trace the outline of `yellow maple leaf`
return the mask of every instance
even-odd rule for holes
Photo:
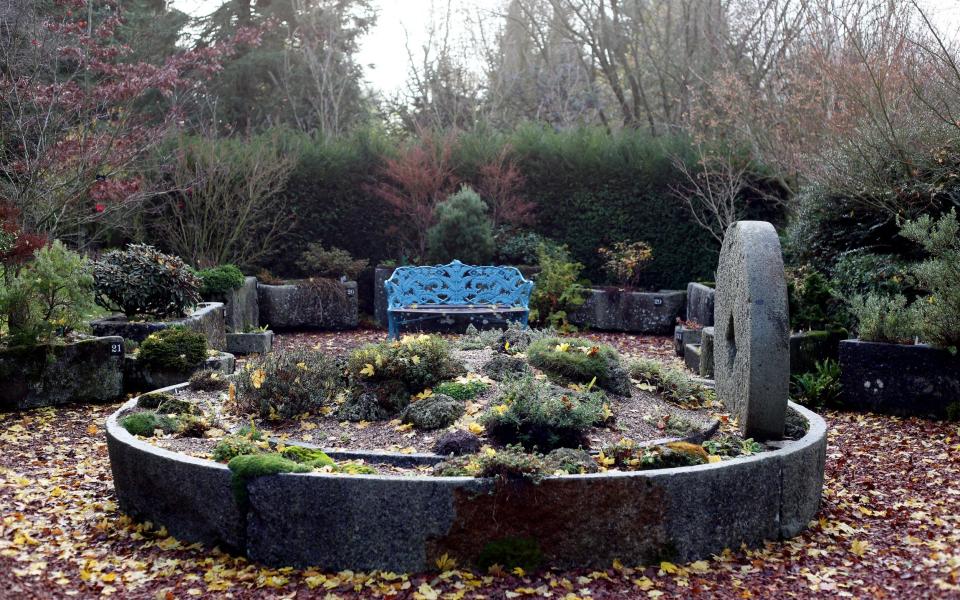
[[[660,564],[660,570],[665,573],[672,574],[677,573],[679,569],[675,564],[663,560]]]
[[[417,355],[413,355],[415,356],[412,356],[411,361],[414,363],[412,364],[418,365],[420,362],[420,357]]]
[[[654,585],[652,581],[648,577],[644,576],[633,580],[633,584],[637,586],[640,590],[645,591],[651,589]]]
[[[559,352],[565,352],[569,351],[571,347],[569,343],[560,343],[555,346],[554,351]]]
[[[98,425],[91,423],[87,428],[86,430],[87,434],[92,436],[97,434],[99,431]]]
[[[708,463],[717,463],[722,462],[722,457],[717,455],[708,455]]]
[[[256,369],[251,375],[250,379],[251,383],[255,389],[259,389],[262,385],[266,377],[266,372],[262,369]]]
[[[457,562],[454,558],[450,557],[448,553],[444,553],[443,555],[436,559],[435,563],[438,569],[443,572],[455,570],[457,566]]]
[[[402,424],[395,426],[395,430],[399,432],[404,432],[408,431],[413,427],[412,423],[405,423],[407,424]]]
[[[869,548],[870,544],[867,542],[860,540],[855,540],[851,543],[850,550],[853,554],[859,557],[863,557]]]
[[[467,427],[468,431],[472,433],[477,435],[481,434],[484,430],[483,426],[475,422],[471,422]]]
[[[432,388],[427,388],[418,394],[414,396],[415,399],[420,400],[431,397],[433,394]]]
[[[502,415],[506,413],[509,407],[505,404],[500,404],[493,407],[493,411],[498,415]]]
[[[372,377],[375,373],[374,366],[370,363],[366,363],[364,367],[360,370],[360,374],[368,377]]]

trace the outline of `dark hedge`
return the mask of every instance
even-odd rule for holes
[[[684,184],[670,157],[689,155],[689,145],[684,138],[651,138],[642,132],[628,131],[611,135],[597,128],[557,132],[536,127],[527,127],[508,134],[475,131],[461,136],[453,156],[462,181],[469,183],[476,179],[477,168],[508,143],[525,177],[524,195],[537,204],[536,231],[569,246],[574,258],[586,264],[585,276],[598,283],[603,282],[597,248],[614,242],[644,240],[654,247],[654,260],[641,282],[645,287],[682,288],[689,281],[713,278],[717,259],[716,242],[693,222],[686,210],[671,194],[671,189]],[[395,151],[396,143],[383,134],[366,131],[346,139],[324,142],[295,139],[292,147],[301,157],[285,191],[295,213],[296,227],[286,246],[267,267],[277,275],[293,273],[296,259],[310,241],[343,248],[374,263],[396,257],[393,240],[384,232],[393,221],[390,207],[370,190],[385,157]],[[750,199],[749,217],[773,220],[779,227],[783,220],[783,213],[758,199]],[[755,184],[765,185],[758,175]]]

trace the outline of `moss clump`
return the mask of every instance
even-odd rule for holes
[[[528,376],[521,379],[508,380],[502,384],[499,396],[479,419],[493,439],[506,444],[519,443],[529,449],[537,448],[545,452],[560,447],[578,447],[583,445],[583,435],[589,427],[602,423],[605,418],[605,395],[601,392],[580,392],[556,387],[547,382]]]
[[[483,547],[476,561],[479,568],[486,572],[494,565],[498,565],[507,571],[518,567],[527,572],[535,571],[543,562],[543,554],[537,541],[530,538],[507,537],[489,542]]]
[[[226,375],[218,371],[209,369],[203,369],[193,374],[189,380],[189,386],[191,390],[200,391],[223,391],[228,389],[229,385]]]
[[[157,406],[156,411],[161,414],[186,415],[199,415],[201,411],[197,405],[189,401],[174,397],[170,397],[162,402]]]
[[[520,377],[530,374],[531,370],[528,364],[521,358],[503,354],[498,354],[491,358],[482,368],[483,373],[496,381],[502,381],[509,378]]]
[[[142,394],[137,400],[137,407],[145,409],[155,409],[165,402],[171,400],[175,399],[173,395],[165,392],[148,392],[150,393]]]
[[[230,264],[226,264],[210,268],[197,271],[196,274],[199,278],[201,282],[200,293],[202,297],[207,298],[219,297],[233,290],[243,286],[245,279],[243,274],[237,266]]]
[[[368,475],[377,474],[377,470],[368,465],[354,462],[348,462],[337,466],[336,471],[340,473],[351,475]]]
[[[314,449],[298,446],[290,446],[285,448],[281,454],[285,458],[300,464],[306,465],[312,468],[335,467],[337,463],[325,453],[318,449]]]
[[[432,430],[445,428],[451,425],[465,413],[465,407],[463,402],[442,394],[436,394],[413,402],[402,412],[401,419],[404,423],[409,423],[419,430]]]
[[[561,382],[589,383],[594,381],[598,387],[619,395],[629,396],[631,392],[629,377],[621,365],[619,355],[612,347],[583,339],[549,337],[540,339],[530,344],[527,353],[530,364],[540,369]]]
[[[136,436],[147,437],[153,436],[156,430],[160,430],[166,434],[175,433],[179,431],[180,425],[177,419],[150,411],[145,411],[128,415],[119,420],[119,424],[131,434]]]
[[[621,442],[603,449],[600,456],[600,460],[615,467],[626,470],[648,470],[690,466],[708,463],[708,454],[701,445],[684,442],[672,442],[661,445],[638,447],[630,440],[622,440]]]
[[[228,435],[217,442],[212,452],[212,458],[219,462],[228,462],[237,456],[258,454],[264,452],[263,446],[249,437],[241,435]]]
[[[207,420],[201,416],[190,414],[184,414],[177,417],[178,425],[178,433],[183,437],[191,437],[198,438],[204,435],[210,426]]]
[[[580,449],[560,448],[552,451],[544,457],[545,470],[551,474],[563,473],[568,474],[576,474],[593,473],[598,471],[598,465],[594,458],[587,451]]]
[[[284,473],[304,473],[313,470],[309,466],[300,464],[275,453],[263,453],[265,454],[243,455],[237,456],[229,461],[228,466],[232,473],[232,485],[234,493],[241,506],[245,506],[248,498],[247,491],[247,483],[251,480],[259,477]]]
[[[686,373],[679,369],[668,367],[655,360],[649,359],[638,359],[630,364],[629,368],[630,376],[645,385],[653,387],[660,394],[675,403],[683,406],[698,407],[710,404],[715,400],[715,392],[709,388],[693,381]]]
[[[488,386],[486,383],[477,379],[462,381],[450,381],[442,383],[433,388],[433,393],[447,396],[459,401],[464,402],[471,400],[477,397],[487,390]]]
[[[207,343],[204,334],[181,327],[174,327],[156,332],[147,337],[140,345],[137,356],[140,363],[146,367],[161,370],[184,371],[194,369],[203,363],[207,355]]]

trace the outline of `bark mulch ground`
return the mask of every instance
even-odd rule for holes
[[[103,428],[104,418],[118,406],[76,406],[0,415],[0,597],[33,599],[100,597],[163,599],[198,597],[271,598],[378,597],[405,598],[659,598],[960,598],[960,430],[953,424],[829,411],[826,416],[830,427],[826,488],[818,520],[801,536],[752,551],[733,549],[713,558],[684,565],[665,563],[642,566],[618,561],[603,570],[548,571],[537,573],[475,573],[448,562],[434,572],[408,575],[385,573],[324,573],[314,570],[268,569],[205,547],[178,542],[161,529],[132,523],[119,512],[114,500]],[[623,336],[618,346],[664,348],[669,344]],[[335,345],[345,336],[310,335],[312,339]]]

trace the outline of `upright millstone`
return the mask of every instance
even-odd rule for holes
[[[715,301],[714,328],[714,360],[717,396],[738,421],[744,436],[760,440],[779,439],[783,437],[789,388],[789,323],[787,290],[780,244],[775,229],[770,223],[759,221],[740,221],[728,227],[720,254]]]

